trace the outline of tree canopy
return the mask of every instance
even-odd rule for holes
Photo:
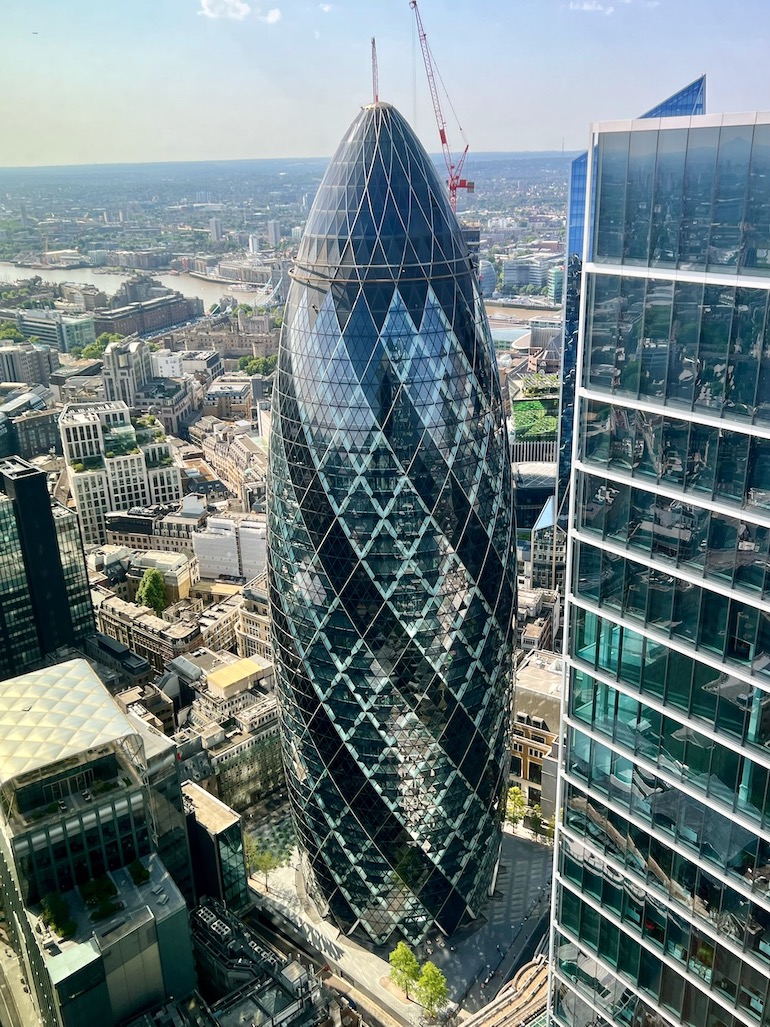
[[[521,787],[513,786],[508,791],[506,802],[506,806],[505,819],[515,827],[524,818],[527,808]]]
[[[15,322],[11,321],[5,321],[0,324],[0,339],[18,342],[24,341],[25,337],[19,329]]]
[[[240,357],[238,364],[239,369],[246,372],[249,376],[258,375],[268,375],[275,369],[277,362],[277,355],[266,357]]]
[[[434,1017],[447,1003],[448,995],[448,990],[446,978],[440,969],[431,962],[425,962],[415,988],[418,999],[430,1017]]]
[[[147,568],[144,572],[136,594],[137,603],[147,606],[159,616],[168,604],[163,576],[160,571],[155,568]]]
[[[123,334],[104,332],[99,335],[94,343],[87,344],[80,352],[80,356],[87,359],[101,359],[107,347],[111,342],[123,340]],[[75,349],[71,350],[74,354]]]
[[[248,874],[255,872],[263,874],[265,879],[265,890],[268,891],[268,879],[271,872],[284,864],[287,860],[276,852],[268,845],[250,835],[244,835],[244,858]]]
[[[417,983],[420,977],[420,969],[419,964],[413,952],[405,942],[401,941],[389,955],[390,971],[389,977],[399,988],[405,992],[407,999],[409,998],[409,986]]]

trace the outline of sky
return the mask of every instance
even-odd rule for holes
[[[372,100],[371,36],[377,40],[380,99],[393,102],[410,121],[431,153],[440,147],[409,0],[7,0],[2,0],[2,58],[0,62],[0,166],[329,156],[362,105]],[[770,110],[770,21],[764,0],[418,0],[434,60],[472,152],[586,149],[590,122],[637,116],[704,72],[708,74],[707,107],[710,112]],[[446,97],[442,97],[452,149],[462,150],[462,135]]]

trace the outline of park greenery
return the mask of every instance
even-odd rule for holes
[[[512,407],[517,440],[556,437],[558,427],[557,406],[556,402],[536,400],[527,400],[514,403]]]
[[[238,364],[239,369],[246,372],[249,376],[258,375],[266,376],[273,372],[277,363],[277,355],[266,357],[249,357],[245,356],[240,358]]]
[[[81,348],[77,347],[72,347],[70,351],[71,355],[75,357],[81,357],[85,359],[101,359],[108,345],[113,342],[121,341],[124,337],[118,333],[103,332],[99,335],[94,343],[90,343]]]
[[[15,322],[11,321],[4,321],[0,323],[0,339],[15,342],[21,342],[25,341],[25,337],[21,332]]]
[[[145,570],[136,593],[136,603],[149,607],[159,617],[168,604],[164,579],[160,571],[156,568],[150,567]]]
[[[441,970],[428,960],[421,968],[415,955],[407,944],[401,941],[389,955],[390,977],[394,984],[402,990],[409,1000],[409,987],[413,988],[416,997],[430,1018],[434,1017],[446,1005],[448,998],[447,980]]]

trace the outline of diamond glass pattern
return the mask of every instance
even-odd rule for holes
[[[298,254],[287,305],[274,392],[268,494],[268,562],[285,765],[306,876],[317,900],[345,932],[358,928],[380,944],[397,933],[416,943],[435,925],[448,934],[478,912],[497,865],[505,788],[515,566],[511,473],[501,392],[489,329],[464,241],[432,163],[402,117],[387,104],[365,107],[343,140],[319,189]]]

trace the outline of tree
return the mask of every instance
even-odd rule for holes
[[[521,788],[517,786],[514,786],[509,789],[506,802],[506,808],[505,819],[515,828],[522,820],[526,811],[526,803]]]
[[[389,955],[390,971],[390,979],[404,992],[409,1000],[409,986],[417,983],[420,978],[420,969],[419,964],[413,952],[405,942],[401,941]]]
[[[0,339],[18,342],[22,342],[26,339],[16,324],[12,321],[5,321],[0,324]]]
[[[112,333],[104,332],[99,335],[94,343],[87,344],[81,351],[81,356],[86,359],[101,359],[108,345],[114,341],[119,341],[123,339],[122,335],[118,333]]]
[[[419,1000],[430,1017],[434,1017],[446,1004],[448,997],[447,981],[442,971],[431,962],[425,962],[415,989]]]
[[[281,856],[277,854],[266,844],[250,835],[244,835],[244,859],[248,873],[257,872],[265,875],[265,892],[269,891],[268,883],[269,873],[281,866],[285,861]]]
[[[548,821],[545,832],[549,844],[553,845],[554,841],[556,826],[556,817],[554,813]]]
[[[145,570],[136,594],[136,599],[138,604],[147,606],[160,616],[168,604],[163,576],[160,571],[151,567]]]
[[[527,816],[527,820],[529,821],[529,828],[532,832],[533,838],[537,838],[543,832],[542,823],[542,812],[539,804],[535,804]]]

